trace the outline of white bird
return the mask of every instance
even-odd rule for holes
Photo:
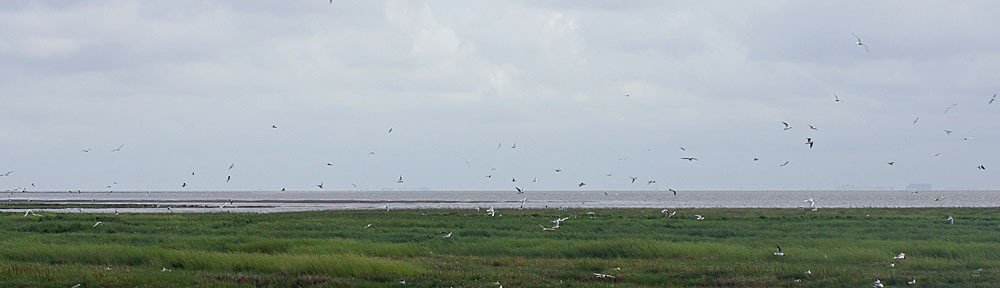
[[[808,125],[811,130],[817,130],[819,129],[814,126],[810,124],[811,125]]]
[[[857,35],[853,33],[851,33],[856,39],[856,44],[865,48],[866,52],[869,52],[869,49],[866,44],[862,43],[861,38]]]
[[[835,102],[839,102],[842,100],[840,100],[838,95],[836,93],[832,94],[835,96]]]
[[[873,288],[884,288],[884,286],[879,279],[876,279],[874,283],[873,284]]]
[[[779,256],[784,256],[784,254],[780,245],[776,245],[777,252],[775,253],[774,254],[774,255]]]
[[[553,225],[552,227],[555,228],[559,228],[561,223],[561,222],[565,221],[569,219],[569,217],[564,217],[566,218],[557,218],[552,221]]]
[[[443,234],[443,238],[451,238],[453,234],[453,232],[447,232],[444,236]]]
[[[785,127],[782,129],[787,131],[793,128],[786,122],[782,122],[782,123]]]
[[[81,284],[76,284],[76,285],[69,287],[72,288],[80,288],[81,286]]]
[[[597,273],[593,273],[594,276],[598,278],[615,278],[615,276],[607,274]]]
[[[544,226],[539,224],[539,225],[542,229],[544,231],[554,231],[558,229],[554,227],[553,228],[547,227]]]
[[[526,201],[527,199],[526,197],[521,200],[519,209],[523,209]]]
[[[168,272],[173,271],[164,267],[161,269],[161,272]]]
[[[953,107],[957,106],[957,103],[953,103],[955,104],[952,104],[948,107],[945,109],[944,114],[947,114]]]
[[[97,226],[102,224],[104,222],[99,221],[95,223],[92,227],[93,229],[93,227],[97,227]]]
[[[517,192],[517,194],[522,194],[524,193],[523,188],[517,187],[515,187],[515,188]]]
[[[401,174],[396,182],[397,183],[401,183],[405,182],[403,181],[403,177]]]
[[[952,216],[948,216],[946,220],[946,224],[953,224],[954,220]]]
[[[492,206],[488,209],[487,210],[487,214],[491,217],[495,217],[495,210]]]
[[[694,215],[696,220],[704,220],[705,218],[704,216],[700,215]]]
[[[814,144],[813,140],[809,137],[808,136],[806,142],[804,143],[810,147],[808,148],[812,148]]]
[[[907,282],[908,285],[915,285],[917,282],[915,278],[911,279],[913,280]]]
[[[42,216],[35,213],[31,210],[27,210],[25,214],[24,213],[24,217],[26,217],[30,215],[33,216]]]
[[[900,260],[905,259],[905,253],[901,253],[903,252],[900,253],[892,259],[896,260]]]
[[[365,229],[369,228],[373,226],[373,224],[367,224],[362,228]]]

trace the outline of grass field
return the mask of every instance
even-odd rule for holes
[[[564,287],[869,287],[878,278],[888,287],[908,287],[907,282],[916,279],[915,287],[1000,287],[1000,208],[922,208],[918,209],[823,209],[814,212],[795,209],[680,209],[672,219],[653,209],[543,210],[497,210],[498,217],[487,216],[484,210],[449,210],[335,211],[257,214],[218,213],[200,214],[69,214],[41,213],[41,217],[6,212],[0,221],[0,287],[172,287],[500,287]],[[556,231],[542,231],[557,217],[568,217]],[[774,256],[776,243],[784,247],[785,256]],[[955,217],[954,225],[943,223],[948,215]],[[892,259],[901,252],[906,253],[906,259]],[[705,220],[695,220],[695,214],[705,215]],[[594,273],[613,275],[599,279]]]

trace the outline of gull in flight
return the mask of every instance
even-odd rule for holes
[[[892,259],[896,260],[900,260],[905,259],[905,253],[901,253],[903,252],[900,253]]]
[[[691,161],[697,161],[698,159],[699,158],[691,157],[683,157],[679,159],[681,159]]]
[[[669,211],[668,209],[665,209],[661,210],[661,214],[662,213],[669,218],[672,218],[676,213],[676,211]]]
[[[525,198],[522,198],[521,202],[520,200],[520,205],[519,209],[523,209],[526,201],[527,200],[526,196]]]
[[[919,121],[920,117],[916,117],[913,121],[912,124],[914,125]]]
[[[894,161],[890,161],[886,163],[891,166],[895,164],[895,162]]]
[[[597,273],[593,273],[593,275],[597,278],[615,278],[615,276],[607,274]]]
[[[393,130],[394,129],[390,127],[388,130],[387,134],[392,132]]]
[[[629,176],[631,177],[627,177],[631,179],[631,183],[635,183],[635,182],[637,179],[637,177],[633,176]]]
[[[945,135],[952,135],[950,134],[954,131],[950,130],[945,130],[943,131],[947,134]]]
[[[705,217],[699,214],[700,215],[694,215],[695,219],[698,220],[704,220],[705,218]]]
[[[834,93],[833,95],[835,96],[835,102],[839,102],[842,100],[840,100],[838,95]]]
[[[487,210],[487,214],[491,217],[495,217],[495,210],[492,206],[488,209]]]
[[[952,104],[945,109],[944,114],[947,114],[951,109],[957,105],[957,103],[953,103],[955,104]]]
[[[865,48],[866,52],[869,52],[869,49],[866,44],[862,43],[861,39],[857,34],[851,33],[856,39],[856,44]]]
[[[782,129],[787,131],[793,128],[786,122],[782,122],[782,123],[785,127]]]
[[[93,148],[89,148],[81,150],[81,152],[86,152],[84,153],[89,152],[93,149]]]
[[[110,151],[112,152],[116,152],[121,151],[121,150],[125,145],[126,144],[122,144],[116,148]]]
[[[578,187],[582,187],[586,185],[584,182],[580,182],[578,185],[577,183]]]
[[[647,185],[654,184],[656,183],[656,180],[648,180],[647,183]]]
[[[187,186],[186,182],[182,182],[182,188],[185,188]]]
[[[785,162],[784,163],[779,165],[781,167],[783,167],[789,164],[791,162],[787,161]]]
[[[331,162],[326,162],[326,165],[329,166],[333,166],[333,163]]]
[[[671,188],[668,188],[668,191],[672,192],[675,197],[677,195],[677,191]]]
[[[235,163],[231,163],[231,164],[227,170],[230,170],[234,168],[235,167]]]
[[[988,104],[991,104],[996,101],[997,97],[997,96],[996,92],[989,101]]]
[[[453,234],[453,232],[447,232],[444,236],[443,234],[443,238],[451,238]]]
[[[24,215],[24,217],[26,217],[30,215],[33,216],[42,216],[40,215],[35,213],[31,210],[27,210]]]
[[[322,181],[321,183],[316,185],[318,188],[322,189],[324,188],[324,184]]]
[[[554,171],[558,173],[564,171],[561,169],[554,169]]]
[[[774,255],[779,256],[784,256],[784,254],[780,245],[776,245],[777,251]]]
[[[517,187],[515,187],[515,188],[517,192],[517,194],[522,194],[524,193],[523,188]]]
[[[0,176],[8,176],[15,171],[12,170],[10,171],[8,171],[5,173],[0,174]]]
[[[810,124],[811,125],[808,125],[811,130],[817,130],[819,129],[814,126]]]
[[[97,227],[97,226],[102,224],[104,222],[99,221],[95,223],[92,227]]]
[[[884,286],[879,279],[876,279],[874,283],[873,281],[873,288],[884,288]]]
[[[369,228],[373,226],[373,224],[367,224],[362,228],[365,229]]]
[[[983,165],[979,165],[977,168],[980,170],[986,170],[985,166]]]
[[[405,182],[403,181],[403,177],[401,174],[400,176],[396,182],[397,183],[401,183]]]
[[[231,175],[229,175],[228,177],[227,175],[226,183],[229,183],[231,179]]]
[[[811,138],[807,137],[807,139],[805,143],[805,144],[809,146],[809,148],[812,148],[814,144],[814,143]]]
[[[544,226],[539,224],[539,225],[542,229],[542,231],[553,231],[557,230],[557,228],[553,228],[547,227]]]

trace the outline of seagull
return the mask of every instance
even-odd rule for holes
[[[276,129],[279,128],[275,125],[272,125],[271,127],[272,129]]]
[[[957,105],[957,103],[953,103],[955,104],[952,104],[945,109],[944,114],[947,114],[951,109]]]
[[[164,267],[161,269],[161,272],[168,272],[173,271]]]
[[[757,157],[755,157],[754,156],[753,161],[756,161],[754,162],[761,160]]]
[[[856,44],[865,48],[866,52],[869,52],[869,48],[864,44],[862,43],[861,39],[857,34],[851,33],[856,39]]]
[[[913,121],[912,124],[914,125],[919,121],[920,117],[916,117]]]
[[[873,288],[884,288],[884,286],[879,279],[876,279],[874,283],[873,284]]]
[[[329,166],[333,166],[333,163],[331,162],[327,162],[326,165]]]
[[[895,162],[894,161],[890,161],[886,163],[891,166],[895,164]]]
[[[811,130],[817,130],[819,129],[814,126],[810,124],[811,125],[808,125]]]
[[[785,163],[778,165],[781,167],[783,167],[789,164],[789,161],[788,161],[784,162]]]
[[[631,179],[631,183],[635,183],[635,182],[637,179],[637,177],[633,176],[629,176],[631,177],[627,177]]]
[[[979,165],[977,168],[980,170],[986,170],[985,166],[983,165]]]
[[[840,100],[838,95],[834,93],[833,95],[835,96],[835,102],[839,102],[842,100]]]
[[[607,274],[597,273],[593,273],[593,275],[597,278],[615,278],[615,276]]]
[[[782,123],[785,127],[782,129],[787,131],[793,128],[786,122],[782,122]]]
[[[122,144],[116,148],[110,151],[112,152],[116,152],[121,151],[121,150],[125,145],[126,144]]]
[[[182,188],[186,187],[187,186],[186,182],[182,182]]]
[[[805,144],[809,146],[809,148],[812,148],[814,144],[814,143],[811,138],[807,137],[807,139],[805,143]]]
[[[668,188],[668,191],[672,192],[675,197],[677,195],[677,191],[671,188]]]
[[[0,176],[8,176],[15,171],[13,170],[9,171],[8,171],[4,173],[0,174]]]
[[[517,192],[517,194],[522,194],[524,193],[523,188],[517,187],[515,187],[515,188]]]
[[[228,177],[227,175],[226,183],[229,183],[231,179],[231,175],[229,175]]]
[[[691,161],[697,161],[698,159],[699,158],[691,157],[683,157],[679,159],[681,159]]]
[[[322,181],[320,184],[316,185],[318,188],[323,189],[324,185],[324,184]]]
[[[81,150],[81,152],[86,152],[84,153],[89,152],[93,149],[93,148],[89,148]]]
[[[27,210],[25,214],[24,213],[24,217],[27,217],[28,215],[35,216],[42,216],[35,213],[31,210]]]
[[[952,216],[948,216],[945,222],[947,224],[953,224],[954,220]]]
[[[104,222],[99,221],[95,223],[92,227],[97,227],[97,226],[102,224]]]
[[[991,104],[996,101],[997,97],[997,96],[996,92],[992,97],[988,103],[989,104]]]
[[[512,183],[516,183],[517,182],[515,177],[512,177]]]
[[[231,163],[231,164],[227,170],[230,170],[234,168],[235,167],[235,163]]]
[[[389,128],[387,133],[391,133],[393,130],[393,128],[389,127],[391,128]]]
[[[491,217],[495,217],[495,210],[492,206],[488,209],[487,210],[487,214]]]
[[[953,131],[951,130],[945,130],[943,131],[947,134],[945,135],[951,135]]]
[[[554,171],[558,173],[564,171],[561,169],[554,169]]]
[[[648,180],[647,183],[647,185],[654,184],[656,183],[656,180]]]
[[[901,253],[903,252],[900,253],[892,259],[896,260],[900,260],[905,259],[905,253]]]
[[[443,234],[443,238],[451,238],[453,234],[453,232],[447,232],[444,236]]]
[[[682,146],[680,147],[679,147],[682,151],[686,151],[686,148]]]
[[[701,215],[694,215],[696,220],[703,220],[706,218]]]
[[[523,209],[524,207],[525,201],[526,203],[527,198],[526,197],[521,200],[519,209]]]
[[[580,182],[578,185],[578,187],[582,187],[586,185],[584,182]]]
[[[511,147],[511,149],[516,149],[516,143],[515,141]]]
[[[399,178],[396,182],[397,183],[401,183],[405,182],[403,181],[403,177],[401,174]]]
[[[774,255],[779,256],[784,256],[784,254],[780,245],[776,245],[777,251]]]

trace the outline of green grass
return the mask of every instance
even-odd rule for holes
[[[496,287],[497,280],[507,287],[832,287],[868,287],[877,277],[888,286],[908,286],[906,282],[917,278],[918,287],[995,287],[1000,281],[1000,208],[924,208],[916,209],[823,209],[815,212],[792,209],[682,209],[671,219],[653,209],[547,210],[500,210],[500,218],[469,210],[332,211],[259,214],[216,213],[198,214],[66,214],[44,213],[39,218],[16,213],[0,213],[0,287],[109,287]],[[556,231],[542,231],[538,225],[549,226],[556,217],[571,217]],[[787,256],[773,256],[775,243],[783,246]],[[902,251],[908,256],[891,267],[892,257]],[[955,216],[955,225],[943,224],[947,215]],[[592,273],[611,274],[616,278],[595,278]],[[703,221],[694,220],[693,214],[706,215]],[[451,238],[441,237],[446,232],[454,232]]]

